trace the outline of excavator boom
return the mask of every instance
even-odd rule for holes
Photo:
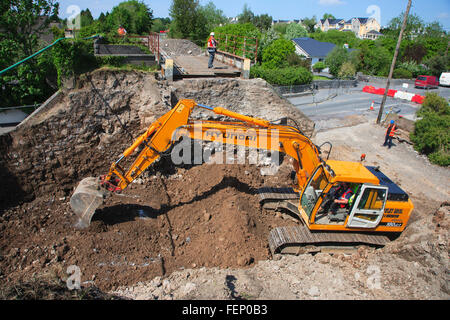
[[[83,228],[89,226],[92,217],[96,209],[102,204],[104,199],[112,192],[121,192],[172,146],[172,144],[183,136],[204,141],[212,141],[286,153],[293,158],[298,181],[297,190],[301,190],[314,170],[322,161],[319,155],[319,149],[297,128],[286,125],[274,124],[266,120],[245,116],[220,107],[211,107],[196,103],[192,100],[185,99],[179,101],[176,106],[153,123],[149,127],[130,147],[126,149],[118,160],[112,164],[107,175],[96,178],[89,177],[82,180],[71,197],[70,205],[79,218],[78,227]],[[230,122],[224,121],[189,121],[189,117],[195,107],[207,109],[219,115],[223,115],[239,121]],[[132,156],[136,149],[143,145],[143,148],[127,171],[122,166],[122,162],[127,158]]]

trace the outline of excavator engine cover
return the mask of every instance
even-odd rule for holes
[[[104,199],[109,192],[100,186],[100,178],[89,177],[82,180],[77,187],[74,192],[70,200],[70,205],[72,209],[78,217],[79,219],[75,226],[78,228],[85,228],[89,226],[92,217],[95,211],[99,206],[103,204]]]

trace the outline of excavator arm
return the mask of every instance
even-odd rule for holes
[[[138,177],[154,162],[172,146],[174,142],[179,140],[182,136],[197,140],[218,142],[285,153],[294,159],[294,166],[297,176],[298,184],[297,189],[301,190],[314,170],[322,161],[319,155],[319,148],[297,128],[285,125],[275,124],[265,120],[242,115],[220,107],[212,107],[199,104],[192,100],[185,99],[179,101],[176,106],[153,123],[149,127],[130,147],[126,149],[118,160],[112,164],[107,175],[96,178],[86,178],[82,180],[72,196],[70,202],[72,209],[80,218],[77,226],[82,228],[88,226],[96,208],[102,204],[105,197],[112,192],[119,192],[123,190]],[[219,114],[239,121],[230,122],[224,121],[190,121],[189,117],[196,106]],[[143,147],[127,171],[123,168],[123,164],[127,158],[132,156],[139,147]]]

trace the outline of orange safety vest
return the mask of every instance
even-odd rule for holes
[[[396,130],[396,126],[397,125],[393,124],[391,129],[389,133],[390,138],[391,137],[395,137],[394,136]],[[389,128],[392,126],[389,126],[386,131],[386,134],[388,134]]]
[[[120,28],[119,27],[118,32],[120,35],[125,35],[126,32],[124,28]]]
[[[339,200],[345,200],[347,195],[351,193],[353,194],[353,193],[352,189],[348,188],[350,189],[347,189],[347,192],[346,190],[342,196],[341,196]],[[341,209],[342,208],[345,208],[346,204],[340,204]]]
[[[216,48],[216,41],[211,35],[210,38],[208,40],[208,48]]]

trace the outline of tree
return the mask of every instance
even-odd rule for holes
[[[244,4],[243,10],[241,14],[239,15],[238,16],[238,22],[242,24],[249,23],[253,23],[255,15],[254,14],[251,10],[249,6],[246,4]]]
[[[425,65],[429,68],[431,74],[438,77],[442,74],[440,73],[447,71],[450,65],[450,56],[441,55],[437,55],[428,59],[424,61]]]
[[[57,17],[59,8],[59,4],[53,0],[11,0],[9,1],[2,1],[0,5],[1,12],[0,19],[0,28],[2,31],[0,34],[0,41],[12,41],[18,45],[20,57],[30,56],[38,46],[38,40],[42,34],[48,31],[48,27],[51,22],[59,20]]]
[[[369,40],[367,40],[362,42],[357,51],[350,56],[354,55],[357,65],[357,70],[370,75],[387,76],[389,72],[389,67],[391,63],[393,54],[392,54],[385,48]]]
[[[253,22],[256,27],[260,29],[261,32],[265,31],[271,28],[273,18],[267,14],[263,14],[254,17]]]
[[[328,13],[324,13],[322,20],[323,19],[336,19],[334,15]]]
[[[427,37],[434,38],[438,38],[442,37],[443,34],[445,34],[445,31],[443,27],[438,21],[433,21],[435,22],[428,23],[425,27],[424,36]]]
[[[0,68],[4,69],[38,51],[41,47],[39,43],[40,38],[44,33],[49,32],[49,24],[53,21],[58,21],[59,4],[52,0],[11,0],[0,2],[0,55]],[[47,83],[55,73],[51,61],[51,55],[46,52],[8,71],[0,76],[0,99],[2,107],[9,106],[39,103],[46,99],[54,91]]]
[[[88,26],[94,22],[94,20],[90,11],[88,7],[86,10],[82,10],[80,13],[80,21],[81,27],[83,27]]]
[[[338,74],[339,78],[343,79],[355,77],[354,76],[356,72],[356,69],[352,62],[348,61],[346,62],[344,62],[341,66]]]
[[[418,42],[409,42],[406,46],[403,52],[402,57],[402,61],[414,61],[418,63],[421,63],[423,58],[424,58],[427,53],[427,50],[423,44]]]
[[[199,2],[198,0],[173,0],[169,11],[172,21],[170,31],[171,36],[175,38],[185,38],[199,41],[207,36],[208,32],[206,28],[206,18],[201,14]]]
[[[224,24],[228,22],[227,18],[224,14],[222,10],[216,8],[216,7],[213,2],[209,1],[206,5],[202,6],[199,7],[199,14],[203,15],[203,16],[206,20],[206,30],[212,30],[216,27]]]
[[[272,28],[279,34],[281,35],[285,35],[286,34],[287,26],[288,28],[288,23],[275,23]]]
[[[168,29],[170,24],[170,19],[168,18],[155,18],[153,21],[152,27],[151,30],[153,32],[157,32],[164,31]]]
[[[423,20],[419,16],[415,14],[409,14],[406,26],[404,32],[404,38],[406,39],[411,38],[412,35],[418,35],[423,33],[425,28],[425,24]],[[388,25],[388,31],[385,33],[389,36],[396,38],[398,38],[403,21],[404,13],[403,11],[400,15],[392,19],[391,20]]]
[[[311,17],[313,18],[304,18],[303,20],[303,24],[306,28],[308,33],[313,33],[315,30],[315,25],[317,24],[317,20],[316,16]]]
[[[349,61],[349,55],[348,50],[342,47],[336,46],[328,55],[325,60],[325,65],[329,67],[330,72],[333,76],[338,77],[339,75],[339,71],[341,67],[345,62]]]
[[[151,29],[152,24],[153,14],[152,10],[144,3],[136,0],[129,0],[121,3],[117,6],[113,8],[110,14],[108,15],[107,20],[108,27],[110,31],[114,31],[121,25],[126,29],[128,33],[134,33],[141,34],[148,33]]]
[[[308,34],[307,30],[300,24],[292,23],[290,23],[287,28],[286,31],[285,37],[289,40],[296,38],[306,37]]]

